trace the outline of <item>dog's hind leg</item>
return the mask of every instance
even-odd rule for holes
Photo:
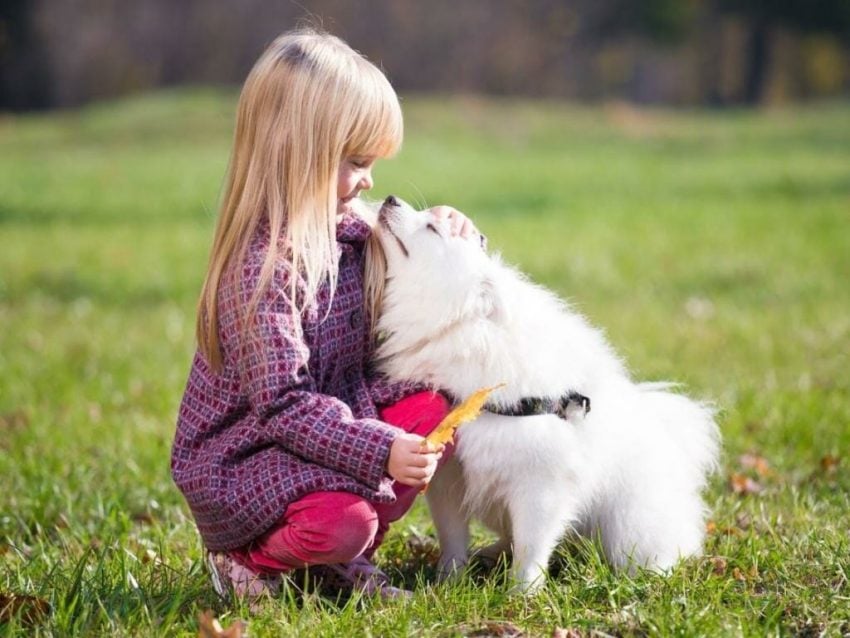
[[[468,550],[470,538],[468,517],[463,506],[464,497],[466,490],[462,469],[458,461],[452,457],[435,474],[426,492],[427,501],[437,532],[441,550],[441,554],[438,564],[438,574],[441,579],[445,579],[464,567],[468,561]]]
[[[597,521],[606,555],[617,568],[633,570],[636,565],[663,572],[674,566],[678,559],[700,554],[705,530],[705,507],[701,495],[709,474],[716,466],[718,451],[718,434],[712,410],[683,396],[643,386],[629,421],[634,430],[643,433],[643,438],[634,445],[636,451],[630,462],[620,464],[621,475],[615,489],[609,489],[599,500]],[[644,448],[637,447],[646,441]]]
[[[665,572],[674,566],[681,558],[700,554],[704,531],[703,506],[698,493],[682,489],[663,489],[662,478],[656,482],[658,486],[656,492],[639,491],[620,493],[615,497],[610,497],[599,509],[596,524],[606,556],[615,569],[633,572],[638,566],[655,571]]]

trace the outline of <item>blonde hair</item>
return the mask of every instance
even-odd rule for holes
[[[310,30],[301,30],[280,35],[259,58],[245,82],[238,103],[233,146],[205,281],[199,299],[196,332],[199,349],[214,370],[221,370],[223,361],[218,324],[217,296],[226,273],[238,273],[247,256],[249,245],[264,214],[269,220],[270,240],[256,287],[240,317],[242,340],[247,339],[261,296],[270,284],[278,259],[285,258],[291,265],[290,297],[293,313],[299,314],[314,302],[320,286],[327,280],[334,291],[338,274],[336,235],[337,181],[340,162],[348,156],[388,157],[399,149],[403,133],[402,115],[397,96],[383,73],[339,38]],[[296,302],[296,280],[303,280],[305,295]]]
[[[379,238],[380,229],[376,228],[366,241],[364,276],[364,289],[365,303],[369,320],[369,343],[374,346],[377,338],[377,326],[383,300],[386,278],[387,265],[386,256]]]

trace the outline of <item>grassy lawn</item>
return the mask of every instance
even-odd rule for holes
[[[382,605],[360,600],[339,607],[319,598],[285,597],[254,614],[218,602],[200,565],[201,550],[187,509],[169,476],[168,461],[175,416],[193,349],[194,307],[207,256],[218,194],[229,150],[235,94],[192,91],[146,96],[50,116],[0,118],[0,602],[18,594],[19,614],[0,616],[0,635],[198,635],[198,613],[211,608],[225,626],[241,616],[253,635],[394,636],[512,635],[512,626],[530,636],[550,636],[557,626],[585,635],[848,635],[850,629],[850,104],[834,104],[759,113],[638,110],[616,105],[590,109],[551,103],[408,97],[404,102],[408,135],[401,156],[376,168],[376,197],[394,193],[416,203],[452,203],[473,218],[508,260],[571,300],[609,335],[639,378],[683,380],[692,395],[715,400],[721,408],[724,460],[707,496],[712,515],[704,559],[686,561],[667,578],[642,573],[632,578],[611,573],[593,546],[564,546],[545,591],[529,599],[508,597],[500,573],[446,585],[432,585],[433,529],[423,503],[397,526],[379,555],[384,568],[418,589],[410,605]]]

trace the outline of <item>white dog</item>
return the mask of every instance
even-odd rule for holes
[[[635,384],[599,330],[553,295],[483,251],[476,242],[452,236],[429,215],[418,213],[396,198],[389,196],[380,209],[377,233],[386,260],[387,276],[378,328],[383,340],[376,353],[378,368],[393,380],[414,380],[440,388],[461,400],[480,388],[505,384],[493,393],[481,417],[457,430],[456,454],[435,476],[426,493],[441,544],[440,572],[445,576],[468,562],[469,519],[476,516],[501,537],[488,551],[513,551],[512,573],[520,590],[532,590],[543,584],[547,563],[560,538],[569,530],[599,538],[608,560],[617,568],[641,566],[661,571],[671,568],[679,558],[699,554],[704,536],[704,505],[700,495],[718,456],[718,434],[711,410],[659,384]]]

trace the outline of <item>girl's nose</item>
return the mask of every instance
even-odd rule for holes
[[[358,185],[363,190],[370,190],[373,186],[373,180],[370,171],[362,177]]]

